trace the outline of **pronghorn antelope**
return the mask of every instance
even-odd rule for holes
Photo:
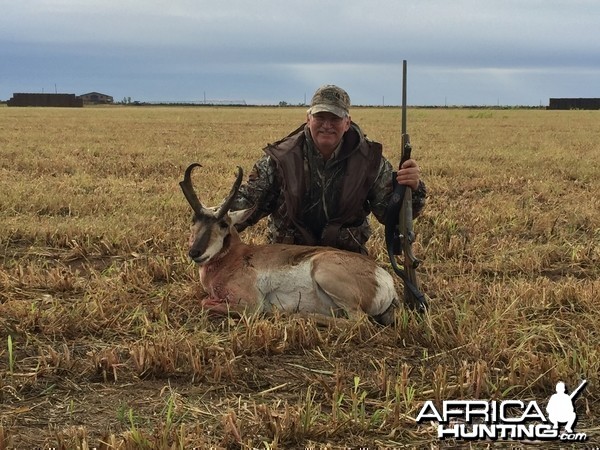
[[[194,163],[187,168],[180,186],[194,213],[189,242],[189,257],[200,266],[200,278],[208,297],[202,301],[202,306],[217,314],[240,313],[269,313],[278,310],[287,313],[313,314],[356,319],[366,314],[378,322],[386,325],[392,323],[397,302],[397,297],[392,276],[366,256],[328,247],[317,247],[279,244],[249,245],[242,242],[234,225],[243,221],[252,213],[252,209],[230,211],[231,204],[242,182],[242,169],[238,167],[237,177],[228,196],[219,207],[208,208],[202,205],[194,189],[191,179],[191,172],[201,164]]]

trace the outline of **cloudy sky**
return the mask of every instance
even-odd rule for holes
[[[600,97],[600,0],[277,0],[0,0],[0,100],[7,100],[15,92],[64,92],[80,94],[96,91],[112,95],[117,101],[127,97],[141,101],[243,100],[249,103],[304,103],[319,85],[333,83],[346,88],[354,104],[397,105],[401,102],[402,59],[408,60],[408,105],[547,105],[549,97]]]

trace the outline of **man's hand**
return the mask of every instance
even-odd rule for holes
[[[407,159],[397,173],[397,179],[398,184],[409,186],[413,191],[416,191],[418,187],[420,178],[420,170],[415,160],[411,159]]]

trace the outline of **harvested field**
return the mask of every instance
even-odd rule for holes
[[[279,139],[304,121],[303,108],[117,107],[70,109],[0,107],[0,448],[56,448],[68,449],[211,448],[238,449],[454,447],[458,442],[438,439],[436,425],[414,421],[425,400],[537,400],[543,408],[561,379],[571,390],[584,378],[589,383],[574,404],[579,418],[576,431],[587,435],[589,444],[600,442],[600,335],[598,328],[600,285],[600,111],[409,109],[408,121],[414,156],[421,166],[430,196],[425,212],[415,223],[418,241],[414,252],[424,260],[419,272],[420,284],[432,300],[429,315],[421,316],[400,309],[395,326],[384,328],[368,323],[339,323],[327,327],[296,317],[210,319],[198,306],[203,294],[196,268],[185,255],[191,211],[178,186],[186,165],[196,161],[205,166],[195,174],[195,185],[205,204],[215,205],[229,192],[236,164],[248,171],[266,143]],[[351,115],[370,137],[383,143],[387,158],[398,163],[400,109],[356,108]],[[390,267],[383,249],[383,228],[377,224],[369,249],[382,267]],[[263,242],[264,223],[241,235],[247,242]]]

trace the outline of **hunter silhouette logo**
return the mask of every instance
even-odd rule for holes
[[[567,394],[565,383],[561,381],[556,384],[556,392],[550,397],[546,406],[546,415],[535,400],[527,402],[516,400],[491,401],[483,400],[446,400],[442,402],[442,407],[437,409],[433,401],[426,401],[416,418],[416,423],[429,422],[437,422],[437,434],[440,439],[475,440],[538,440],[587,441],[587,434],[574,432],[577,416],[573,402],[587,384],[587,380],[583,380],[571,394]],[[564,424],[564,431],[560,432],[560,424]]]
[[[578,419],[574,408],[573,401],[581,391],[588,381],[584,380],[580,384],[570,395],[565,393],[565,382],[558,382],[556,385],[556,393],[550,397],[546,410],[548,414],[548,418],[553,425],[553,429],[559,429],[559,423],[566,423],[565,428],[565,433],[573,434],[573,427]]]

